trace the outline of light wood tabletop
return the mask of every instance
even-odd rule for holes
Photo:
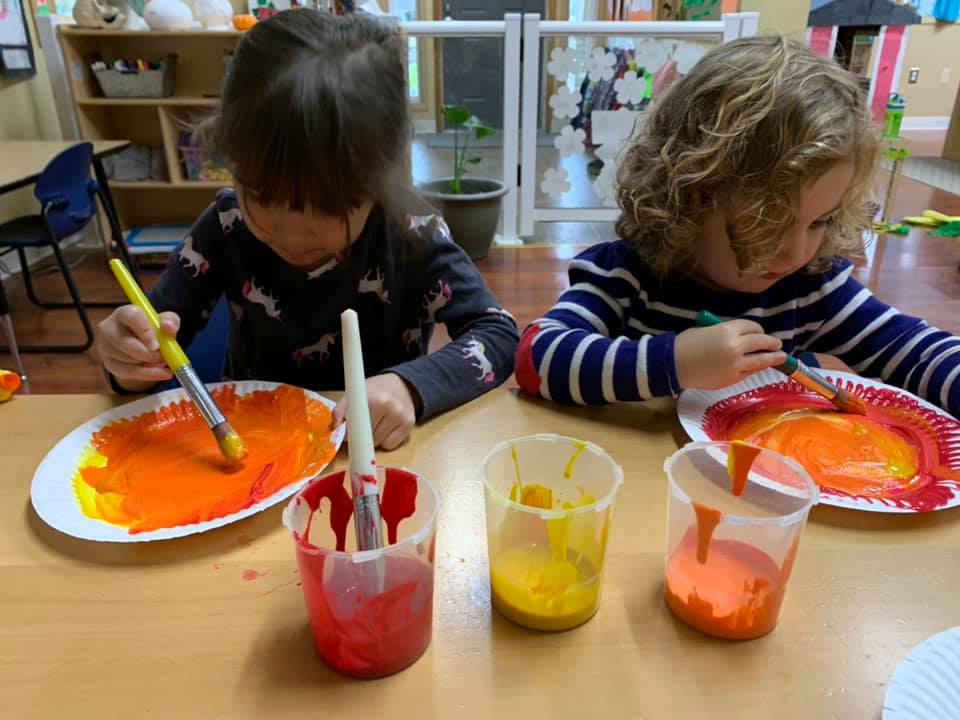
[[[8,140],[0,142],[0,192],[5,192],[34,183],[46,166],[57,154],[81,141],[33,141]],[[100,140],[93,141],[95,157],[101,157],[122,149],[131,143],[127,140]]]
[[[960,624],[960,511],[895,517],[815,507],[802,542],[777,628],[768,636],[744,643],[709,639],[673,619],[661,596],[667,496],[663,461],[683,440],[671,401],[594,409],[558,407],[501,389],[417,428],[410,444],[379,459],[418,470],[439,487],[443,504],[438,528],[434,631],[431,647],[413,667],[386,679],[365,682],[344,678],[327,669],[314,654],[291,541],[281,524],[281,507],[205,534],[166,542],[113,545],[76,541],[45,526],[29,506],[30,481],[44,454],[71,429],[122,400],[105,396],[18,396],[0,408],[0,716],[14,718],[175,718],[179,720],[259,718],[707,718],[879,718],[889,677],[910,648],[943,629]],[[625,483],[614,506],[601,608],[590,622],[567,633],[544,634],[517,627],[490,609],[480,461],[496,441],[537,432],[554,432],[591,440],[606,449],[625,470]],[[247,569],[262,575],[245,581]]]

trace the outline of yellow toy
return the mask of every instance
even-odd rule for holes
[[[7,402],[12,396],[21,386],[21,378],[17,373],[10,371],[0,369],[0,402]]]

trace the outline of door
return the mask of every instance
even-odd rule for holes
[[[484,122],[496,128],[502,128],[503,41],[499,38],[460,38],[443,40],[443,103],[465,105]],[[545,0],[442,0],[441,6],[443,18],[472,21],[491,20],[502,20],[505,13],[539,13],[544,16]]]

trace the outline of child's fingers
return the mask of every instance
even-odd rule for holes
[[[112,350],[107,352],[115,357],[119,361],[123,362],[138,361],[139,363],[156,364],[163,362],[161,355],[156,349],[152,350],[145,346],[139,337],[135,335],[126,335],[117,342]]]
[[[149,382],[162,382],[172,378],[172,374],[167,367],[163,366],[142,364],[138,363],[129,363],[114,359],[109,362],[105,362],[107,369],[116,377],[121,379],[142,381]]]
[[[157,350],[159,347],[155,332],[143,312],[138,308],[131,305],[121,307],[117,311],[117,317],[121,326],[126,328],[141,341],[148,350]]]
[[[781,350],[782,346],[782,341],[774,336],[763,334],[748,334],[740,337],[740,349],[742,353],[773,352]]]
[[[397,421],[396,417],[391,417],[389,413],[380,411],[371,406],[371,423],[373,431],[373,441],[375,447],[382,447],[385,439],[395,428]]]
[[[410,434],[410,428],[401,423],[395,427],[386,436],[380,445],[385,450],[392,450],[403,444],[408,438]]]
[[[344,422],[346,414],[346,397],[344,396],[336,405],[331,414],[332,416],[332,427],[337,427]]]
[[[742,319],[734,319],[716,327],[727,327],[734,331],[737,335],[749,335],[764,334],[764,329],[760,324],[750,320]]]
[[[181,321],[179,315],[173,312],[164,312],[159,314],[161,325],[161,330],[172,337],[176,336],[180,328]]]
[[[783,364],[786,360],[787,355],[783,352],[763,352],[745,356],[741,361],[738,368],[743,374],[750,374]]]

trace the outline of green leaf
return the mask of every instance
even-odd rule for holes
[[[466,157],[466,162],[470,163],[471,164],[478,164],[482,162],[482,158],[478,156],[472,156],[467,158]]]
[[[475,137],[479,139],[490,136],[496,133],[496,130],[486,124],[473,114],[463,123],[465,127],[474,129]]]
[[[444,117],[446,121],[456,126],[463,125],[471,118],[470,112],[465,106],[451,105],[444,105],[441,109]]]

